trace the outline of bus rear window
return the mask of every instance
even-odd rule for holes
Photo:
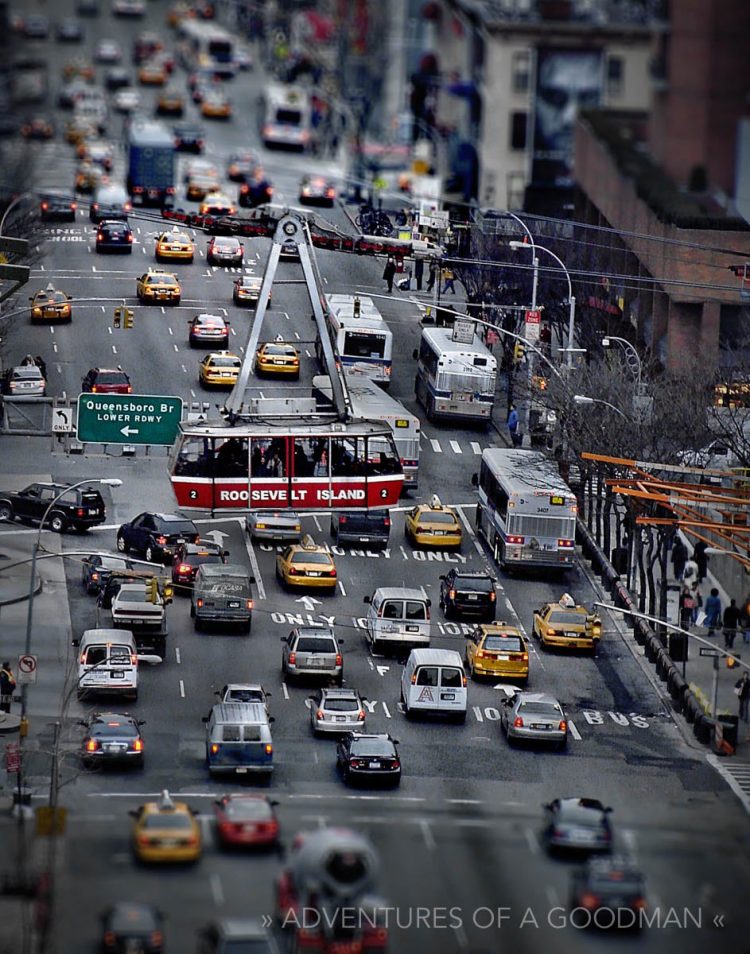
[[[377,334],[371,334],[359,332],[346,332],[344,340],[344,346],[343,355],[365,358],[383,358],[385,351],[385,336]]]
[[[276,112],[276,122],[280,124],[287,125],[298,126],[302,124],[302,115],[300,110],[280,108]]]

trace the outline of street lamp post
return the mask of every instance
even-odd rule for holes
[[[630,420],[626,414],[619,408],[615,405],[605,400],[592,397],[580,394],[574,394],[573,399],[574,403],[583,405],[600,404],[608,407],[626,420]]]
[[[631,342],[624,338],[616,336],[608,335],[602,338],[602,347],[609,348],[612,342],[620,344],[625,350],[628,357],[628,364],[632,362],[631,369],[635,368],[638,396],[642,395],[642,362],[637,350]]]
[[[551,256],[565,273],[569,293],[568,298],[569,306],[568,325],[567,346],[565,349],[567,356],[566,365],[570,371],[573,367],[574,336],[575,324],[575,298],[573,295],[571,278],[567,268],[559,257],[549,249],[540,245],[534,244],[534,252],[541,251]],[[519,248],[526,243],[511,241],[509,244],[511,248]]]
[[[530,245],[525,242],[511,242],[511,247],[529,247],[532,253],[532,266],[533,270],[531,304],[531,310],[536,312],[537,304],[538,270],[539,260],[536,253],[537,247],[532,234],[525,222],[513,212],[508,211],[507,215],[512,218],[524,229]],[[527,397],[525,409],[525,431],[528,436],[529,446],[531,441],[531,423],[533,376],[534,366],[534,352],[532,351],[527,356]]]
[[[0,236],[4,233],[5,222],[11,210],[17,206],[21,201],[34,195],[34,193],[26,191],[17,196],[9,203],[0,219]]]

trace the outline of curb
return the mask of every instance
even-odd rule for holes
[[[0,607],[12,605],[29,600],[31,595],[37,596],[43,590],[43,581],[39,576],[38,578],[32,595],[30,592],[27,585],[25,591],[6,597],[0,596]]]

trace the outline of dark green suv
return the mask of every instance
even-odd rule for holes
[[[6,493],[0,496],[0,521],[8,521],[16,519],[32,523],[40,523],[49,509],[44,526],[62,534],[69,527],[81,533],[93,526],[104,523],[106,515],[104,500],[98,490],[87,486],[70,489],[64,484],[50,483],[34,483],[16,493]]]

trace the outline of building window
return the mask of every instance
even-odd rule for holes
[[[513,53],[512,66],[512,88],[515,93],[528,93],[530,86],[530,80],[531,58],[530,51],[517,51]]]
[[[607,91],[609,96],[616,97],[622,95],[624,70],[624,61],[622,57],[618,56],[609,56],[607,60]]]
[[[525,151],[527,144],[527,126],[528,114],[524,111],[511,112],[511,125],[510,146],[511,150],[520,151]]]

